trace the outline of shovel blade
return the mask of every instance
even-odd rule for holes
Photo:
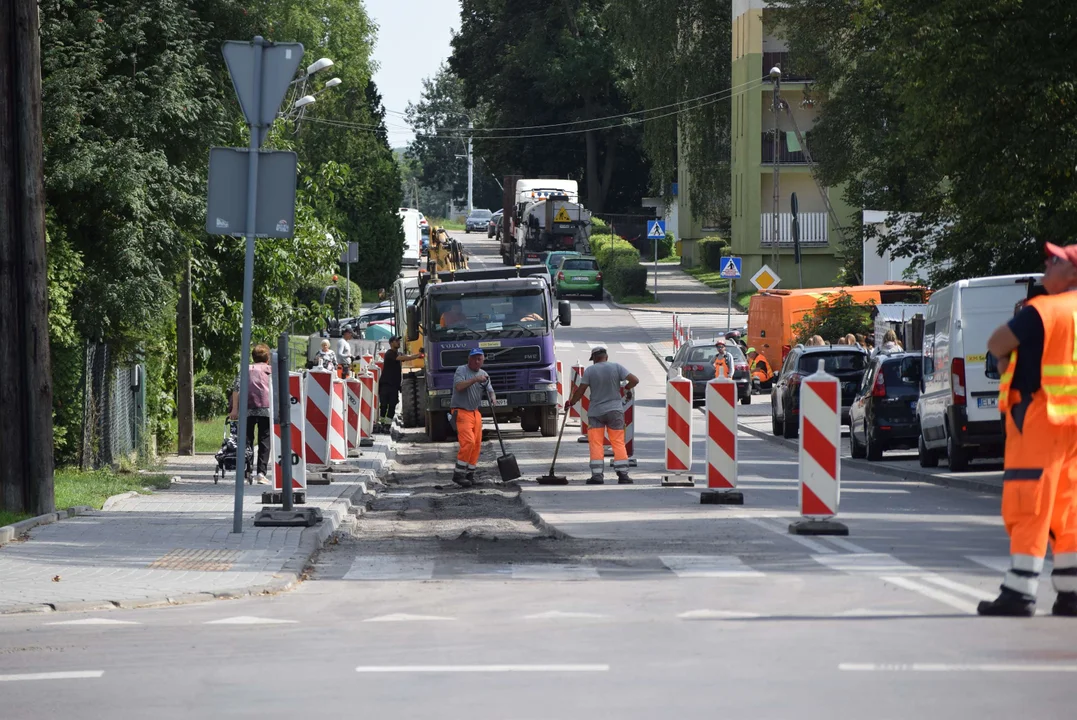
[[[512,454],[508,454],[497,458],[497,463],[500,476],[503,482],[509,482],[520,478],[520,473],[516,457]]]

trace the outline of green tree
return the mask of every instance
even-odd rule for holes
[[[817,81],[813,92],[822,102],[820,118],[812,134],[812,150],[828,185],[847,182],[847,200],[855,206],[912,213],[904,234],[893,234],[881,243],[898,256],[911,257],[936,286],[963,277],[1036,270],[1042,265],[1038,246],[1045,240],[1066,241],[1077,234],[1077,195],[1072,158],[1077,157],[1077,123],[1070,109],[1077,103],[1077,60],[1067,49],[1077,37],[1077,6],[1066,0],[1033,3],[999,0],[788,0],[778,14],[777,30],[787,38],[793,51]]]
[[[842,290],[835,294],[824,295],[817,300],[814,308],[806,312],[800,320],[791,326],[796,343],[807,343],[812,336],[818,335],[832,343],[848,334],[870,334],[872,327],[870,315],[874,303],[858,304],[848,292]]]

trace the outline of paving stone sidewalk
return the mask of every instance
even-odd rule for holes
[[[679,265],[670,263],[658,263],[658,293],[660,302],[656,304],[634,304],[621,306],[634,310],[646,311],[658,313],[724,313],[728,307],[728,295],[714,290],[682,270]],[[653,291],[654,287],[654,264],[641,263],[648,271],[647,289]],[[752,288],[745,279],[737,285],[743,290]],[[734,315],[741,314],[738,307],[734,306]]]
[[[161,472],[181,478],[168,490],[118,499],[106,508],[31,529],[28,538],[0,546],[0,613],[176,604],[286,590],[295,584],[312,554],[319,549],[365,492],[375,492],[392,452],[388,436],[381,436],[374,448],[364,448],[364,456],[350,464],[356,471],[335,475],[333,484],[308,486],[307,504],[321,509],[325,519],[313,528],[254,528],[253,517],[261,507],[261,493],[271,486],[244,485],[244,524],[242,534],[231,533],[235,482],[229,478],[216,485],[212,481],[215,459],[208,455],[168,458]]]

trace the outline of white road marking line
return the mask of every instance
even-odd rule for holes
[[[519,672],[609,672],[609,665],[603,664],[526,665],[506,665],[423,665],[401,666],[360,666],[356,668],[356,672],[361,673],[496,673]]]
[[[998,593],[990,593],[949,579],[940,575],[932,573],[918,576],[918,579],[931,583],[950,590],[959,593],[972,597],[978,600],[994,600]]]
[[[580,306],[576,303],[571,303],[571,309],[573,313],[580,312],[582,311]]]
[[[764,577],[764,573],[758,571],[744,564],[740,558],[734,555],[684,556],[663,555],[659,557],[662,563],[679,577],[684,578],[707,578]]]
[[[555,348],[559,348],[570,349],[574,347],[574,343],[570,341],[555,341]]]
[[[142,624],[135,621],[113,619],[109,618],[86,618],[82,619],[45,623],[45,625],[81,625],[85,626],[102,625],[135,625]]]
[[[343,576],[342,580],[381,581],[394,581],[427,580],[432,578],[435,562],[430,559],[413,556],[370,556],[356,558],[348,572]]]
[[[966,556],[967,559],[975,563],[996,571],[1001,574],[1005,574],[1010,568],[1012,559],[1008,556]]]
[[[563,580],[572,581],[598,579],[599,575],[597,569],[591,567],[567,564],[512,564],[512,578],[518,580]]]
[[[839,537],[822,537],[822,539],[840,548],[853,553],[869,554],[872,552],[854,543]]]
[[[396,613],[364,619],[363,622],[401,622],[424,621],[452,621],[456,619],[451,617],[427,615],[422,615],[399,613]]]
[[[896,664],[856,663],[839,663],[839,671],[863,671],[902,672],[1031,672],[1054,673],[1077,673],[1077,665],[1025,664],[951,664],[929,663]]]
[[[621,343],[621,348],[628,350],[641,350],[639,343]]]
[[[685,612],[676,616],[680,619],[693,620],[734,619],[749,619],[763,617],[758,613],[735,611],[701,609]]]
[[[815,561],[831,569],[852,574],[878,574],[923,572],[920,569],[903,562],[887,553],[864,553],[812,556]]]
[[[907,577],[899,576],[882,576],[881,579],[886,582],[912,591],[966,613],[976,614],[976,607],[973,603],[917,582]]]
[[[204,624],[215,625],[247,625],[270,624],[292,624],[298,622],[294,620],[290,620],[269,618],[262,618],[251,616],[237,616],[228,618],[205,622]]]
[[[101,678],[105,672],[100,670],[94,671],[67,671],[0,675],[0,682],[32,681],[41,680],[84,679]]]
[[[524,619],[534,620],[549,619],[595,619],[608,617],[607,615],[584,612],[569,612],[554,610],[544,612],[525,616]]]
[[[778,534],[809,549],[818,554],[827,554],[838,552],[831,548],[808,538],[790,534],[783,528],[780,529],[760,519],[743,517],[741,519],[757,526]]]
[[[592,310],[597,311],[603,311],[607,312],[612,311],[610,307],[604,304],[596,304],[592,306]]]

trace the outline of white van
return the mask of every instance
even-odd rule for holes
[[[1017,304],[1028,297],[1030,289],[1042,275],[1037,273],[979,278],[959,281],[936,292],[930,297],[925,314],[921,392],[917,405],[920,434],[918,448],[920,466],[935,467],[943,455],[947,456],[951,471],[964,471],[973,457],[1000,457],[1004,443],[1003,426],[997,404],[999,381],[994,366],[987,363],[987,341],[994,330],[1013,317]]]
[[[406,266],[418,266],[420,262],[421,234],[420,224],[422,217],[418,210],[407,208],[399,208],[398,215],[401,219],[404,236],[404,244],[402,264]]]

